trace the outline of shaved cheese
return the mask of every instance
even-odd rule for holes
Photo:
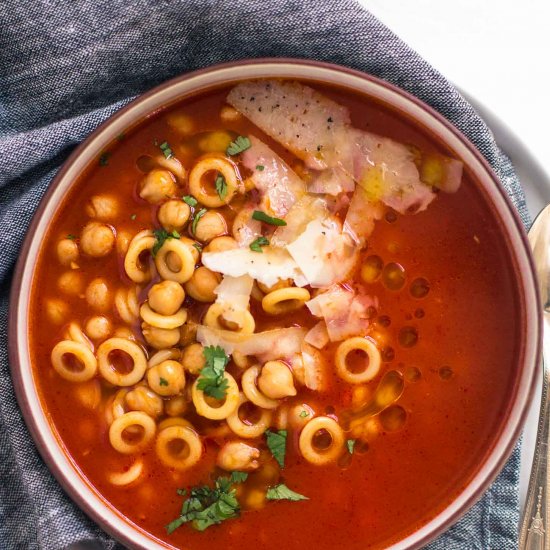
[[[381,202],[369,202],[366,190],[362,186],[358,185],[355,190],[345,218],[344,227],[344,232],[348,233],[358,245],[363,246],[366,244],[366,240],[371,234],[374,229],[375,221],[381,219],[383,212],[383,208]]]
[[[304,371],[304,380],[306,387],[314,391],[324,391],[327,387],[327,364],[322,354],[316,349],[310,345],[304,342],[302,345],[302,359]]]
[[[308,332],[305,337],[305,342],[313,346],[318,349],[322,349],[324,347],[328,344],[330,340],[327,329],[325,321],[320,321],[311,328]],[[316,316],[323,316],[319,311],[320,314]]]
[[[297,82],[270,80],[258,80],[240,83],[229,92],[227,102],[244,115],[271,137],[284,145],[311,168],[321,169],[337,165],[339,154],[336,138],[336,130],[350,124],[349,110],[309,87]]]
[[[243,275],[239,277],[233,277],[225,275],[214,291],[217,295],[216,303],[220,303],[222,310],[221,314],[225,320],[242,325],[244,313],[248,309],[253,283],[253,279],[248,275]]]
[[[315,194],[326,194],[336,196],[342,193],[353,192],[355,185],[353,178],[341,168],[332,168],[316,173],[311,181],[308,185],[308,192]]]
[[[273,151],[265,144],[253,136],[249,136],[251,147],[243,153],[242,160],[245,167],[252,171],[251,179],[255,186],[261,192],[263,205],[268,212],[272,212],[279,217],[284,217],[297,200],[301,198],[306,192],[306,185],[295,172]]]
[[[340,341],[351,336],[366,335],[370,322],[369,307],[378,308],[377,298],[370,297],[362,292],[357,293],[353,290],[335,284],[327,291],[305,303],[313,315],[324,318],[328,335],[331,341]]]
[[[257,208],[253,205],[245,205],[239,212],[233,221],[232,232],[233,236],[241,248],[242,247],[248,247],[254,240],[262,235],[262,225],[260,221],[252,218],[253,213]]]
[[[234,249],[217,252],[202,252],[202,263],[210,270],[234,277],[247,275],[267,286],[272,286],[282,279],[292,279],[299,286],[304,286],[307,282],[298,265],[286,250],[269,246],[263,248],[261,253],[255,252],[247,248]]]
[[[321,220],[315,219],[308,224],[305,231],[294,241],[286,247],[288,251],[304,275],[308,283],[315,288],[327,287],[333,284],[344,280],[353,269],[358,259],[357,248],[351,243],[348,235],[342,233],[339,225],[332,217]]]
[[[301,351],[302,343],[306,333],[306,329],[296,327],[284,328],[249,334],[245,334],[211,328],[200,324],[197,329],[197,341],[204,346],[221,346],[227,354],[239,353],[246,356],[254,356],[263,361],[289,358]]]

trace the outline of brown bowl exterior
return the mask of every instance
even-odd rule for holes
[[[24,242],[13,279],[10,301],[9,334],[9,354],[12,377],[18,401],[27,425],[40,453],[51,471],[75,503],[106,531],[130,548],[150,549],[169,548],[166,544],[130,523],[111,507],[84,478],[68,457],[48,421],[34,383],[28,346],[28,315],[31,283],[42,236],[68,189],[82,170],[119,134],[138,124],[140,120],[172,103],[205,90],[249,78],[282,77],[320,81],[350,89],[375,98],[415,121],[451,149],[473,175],[490,205],[512,254],[515,278],[519,294],[522,332],[519,355],[518,375],[507,410],[503,416],[498,438],[477,472],[452,503],[427,524],[392,547],[396,550],[420,548],[455,523],[480,497],[504,466],[519,436],[536,383],[536,370],[540,360],[541,336],[538,289],[527,239],[520,220],[495,174],[473,144],[437,112],[413,96],[390,84],[367,74],[339,66],[307,60],[289,59],[259,59],[219,65],[186,74],[160,85],[123,108],[96,129],[71,155],[52,182],[35,215]]]

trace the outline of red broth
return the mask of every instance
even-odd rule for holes
[[[94,409],[83,405],[74,388],[79,385],[63,379],[52,368],[50,354],[70,320],[83,324],[95,312],[84,299],[86,285],[99,276],[105,279],[111,292],[130,283],[123,272],[122,257],[115,252],[99,259],[79,255],[78,264],[83,286],[75,295],[61,293],[58,280],[67,269],[57,261],[56,243],[68,234],[78,236],[87,222],[86,205],[92,195],[107,193],[119,199],[119,211],[113,227],[133,233],[158,225],[155,208],[137,197],[136,183],[144,176],[136,162],[140,156],[158,154],[158,144],[166,141],[188,169],[191,163],[182,146],[186,140],[166,122],[174,110],[192,116],[198,132],[227,128],[241,135],[257,135],[292,166],[297,159],[245,119],[223,124],[219,117],[228,89],[222,89],[191,99],[147,119],[108,148],[109,155],[81,176],[65,199],[44,240],[34,277],[32,294],[30,342],[35,379],[51,423],[79,471],[115,509],[134,524],[169,545],[180,548],[302,548],[308,544],[320,550],[338,548],[384,548],[420,528],[444,508],[471,479],[491,446],[515,376],[519,322],[518,302],[509,257],[490,209],[467,172],[457,194],[440,193],[427,210],[415,215],[400,215],[388,209],[376,226],[361,257],[361,267],[378,255],[384,267],[383,275],[365,286],[380,301],[374,319],[383,361],[380,373],[368,386],[372,392],[385,372],[396,369],[406,380],[403,394],[394,407],[377,416],[378,432],[365,444],[357,444],[350,461],[321,467],[304,462],[296,447],[298,432],[290,430],[285,467],[277,481],[310,498],[300,502],[278,501],[258,505],[250,491],[238,493],[244,505],[240,516],[199,532],[185,525],[168,535],[165,526],[179,515],[183,500],[175,490],[209,483],[222,472],[215,467],[217,439],[204,438],[205,454],[196,466],[181,473],[162,465],[151,446],[140,453],[145,471],[137,484],[118,488],[108,481],[107,472],[124,472],[135,458],[120,454],[111,447],[102,405],[116,390],[101,383],[101,404]],[[322,92],[350,109],[354,125],[430,152],[449,153],[420,128],[384,106],[344,90],[315,85]],[[334,374],[334,343],[322,350],[329,366],[328,392],[316,395],[307,390],[299,396],[312,402],[318,414],[337,413],[351,405],[353,388]],[[258,332],[276,326],[311,325],[315,322],[306,311],[275,317],[267,316],[253,299],[251,308]],[[69,306],[58,325],[46,319],[51,298],[60,299]],[[404,270],[404,282],[399,290],[390,290],[384,281],[394,262]],[[103,313],[116,326],[123,326],[111,302]],[[187,299],[187,307],[203,313],[206,306]],[[138,323],[131,327],[143,343]],[[354,278],[360,281],[360,267]]]

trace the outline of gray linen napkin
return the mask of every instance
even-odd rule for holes
[[[528,216],[521,188],[511,165],[496,144],[488,128],[472,108],[446,80],[369,13],[351,0],[281,0],[261,1],[237,0],[105,0],[64,2],[53,0],[3,0],[0,4],[0,548],[58,550],[76,542],[93,541],[108,549],[118,546],[75,507],[54,480],[35,450],[17,407],[8,369],[6,328],[10,279],[25,231],[46,188],[64,159],[95,127],[134,96],[175,75],[223,61],[264,56],[306,57],[337,63],[374,74],[409,91],[438,110],[474,142],[493,167],[526,223]],[[430,546],[430,550],[511,549],[517,545],[519,453],[517,449],[497,481],[465,517]]]

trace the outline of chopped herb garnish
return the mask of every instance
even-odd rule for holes
[[[242,136],[238,136],[235,140],[230,143],[226,150],[227,155],[233,156],[238,154],[250,148],[251,147],[251,143],[248,137]]]
[[[206,214],[207,210],[203,208],[197,212],[196,213],[193,219],[192,226],[192,233],[196,235],[196,228],[199,220]]]
[[[131,220],[135,220],[137,216],[136,214],[132,214],[130,217]]]
[[[111,152],[107,151],[105,151],[100,155],[99,159],[99,162],[100,166],[107,166],[109,163],[109,159],[111,156]]]
[[[256,252],[263,253],[262,247],[264,246],[268,246],[270,244],[268,239],[266,237],[262,236],[257,238],[249,245],[251,250]]]
[[[272,454],[275,459],[278,463],[281,468],[284,468],[285,457],[286,453],[286,448],[287,430],[280,430],[276,432],[270,431],[272,430],[267,430],[265,433],[268,447]]]
[[[276,217],[272,217],[263,212],[264,211],[255,210],[252,215],[253,219],[264,222],[271,225],[280,226],[285,226],[287,225],[286,221]]]
[[[164,155],[166,159],[170,159],[174,156],[172,151],[167,141],[162,142],[159,146]]]
[[[68,234],[66,237],[67,239],[72,240],[73,240],[73,241],[77,239],[76,235],[72,234]]]
[[[156,241],[152,249],[152,254],[154,258],[167,239],[180,239],[180,234],[176,230],[169,232],[164,229],[157,229],[153,231]]]
[[[348,439],[347,441],[346,439],[346,444],[349,454],[353,454],[356,441],[355,439]]]
[[[203,354],[207,364],[201,369],[198,381],[197,388],[201,390],[206,394],[216,399],[220,400],[225,397],[228,386],[228,382],[224,375],[226,366],[229,362],[229,358],[221,347],[217,346],[208,346],[203,349]]]
[[[126,137],[124,132],[122,133],[121,133],[116,137],[117,141],[123,141],[125,138]]]
[[[191,195],[187,195],[182,197],[182,200],[191,207],[195,207],[198,203],[197,199],[196,199]]]
[[[261,171],[263,171],[265,167],[262,165],[256,165],[256,170]]]
[[[220,477],[216,480],[214,489],[207,486],[199,486],[191,489],[188,498],[184,500],[180,516],[165,527],[170,535],[176,529],[185,523],[190,523],[193,528],[199,531],[203,531],[213,525],[221,523],[226,520],[238,517],[240,513],[240,507],[233,484],[244,482],[249,475],[241,472],[233,472],[231,478]],[[183,496],[187,494],[185,490],[177,490],[178,495]]]
[[[199,253],[199,255],[202,251],[202,247],[199,243],[195,243],[192,245]]]
[[[288,500],[292,501],[309,500],[309,498],[305,496],[295,492],[290,489],[284,484],[279,484],[275,486],[268,488],[266,495],[267,500]]]
[[[305,418],[309,416],[309,412],[305,410],[302,410],[299,415],[301,418]]]
[[[159,382],[160,386],[168,386],[169,384],[169,382],[165,379],[163,377],[159,377]]]
[[[215,180],[215,188],[217,193],[221,200],[224,200],[227,195],[228,186],[224,177],[222,174],[218,174],[218,175]]]

